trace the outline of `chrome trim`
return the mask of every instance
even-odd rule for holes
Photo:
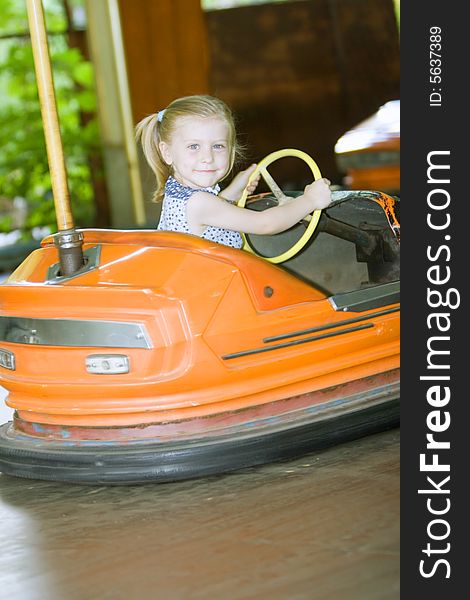
[[[338,331],[334,331],[327,333],[298,340],[294,340],[270,346],[266,346],[228,354],[221,357],[224,360],[228,360],[245,356],[248,356],[256,354],[269,352],[273,350],[281,349],[328,338],[375,327],[373,323],[365,323],[365,324],[354,326],[356,327],[345,328]]]
[[[82,232],[74,229],[70,229],[72,230],[61,231],[53,235],[54,243],[55,247],[65,249],[75,248],[81,246],[83,243],[84,237]]]
[[[140,323],[73,319],[55,319],[0,316],[0,342],[11,342],[21,344],[57,346],[84,347],[139,348],[152,348],[151,339],[144,325]]]
[[[335,311],[341,311],[360,312],[400,302],[400,281],[395,281],[359,290],[334,295],[327,299]]]
[[[94,354],[86,357],[85,361],[86,371],[92,374],[102,374],[106,375],[125,374],[129,373],[130,369],[130,363],[128,355],[118,354]]]
[[[401,309],[398,307],[395,307],[386,309],[369,314],[344,320],[330,323],[324,325],[306,329],[264,338],[262,342],[268,343],[302,335],[313,333],[336,328],[374,318],[395,312],[397,312]]]
[[[12,370],[16,370],[15,358],[15,354],[10,351],[6,349],[0,348],[0,366],[7,369]]]
[[[83,252],[85,263],[81,268],[70,275],[60,275],[61,266],[59,261],[48,268],[46,279],[46,283],[51,284],[61,283],[82,275],[99,267],[101,251],[101,245],[97,245],[87,249]]]

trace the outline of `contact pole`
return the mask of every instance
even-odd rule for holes
[[[83,241],[83,235],[75,230],[71,208],[69,191],[55,95],[42,0],[26,0],[29,24],[38,90],[49,166],[58,228],[58,232],[54,238],[55,244],[58,249],[61,268],[61,275],[71,275],[83,266],[84,261],[82,249]]]

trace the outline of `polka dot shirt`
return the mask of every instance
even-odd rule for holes
[[[217,195],[220,189],[219,186],[204,188],[200,190],[182,185],[170,176],[165,185],[165,192],[161,215],[157,228],[158,230],[179,232],[184,233],[191,233],[187,222],[186,211],[187,203],[192,194],[198,191],[205,191]],[[214,242],[239,249],[243,247],[243,240],[239,232],[212,226],[208,226],[204,231],[201,237]]]

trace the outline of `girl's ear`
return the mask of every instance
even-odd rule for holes
[[[172,162],[172,157],[170,149],[167,143],[160,141],[159,144],[159,149],[162,156],[165,162],[168,166],[171,166],[173,161]]]

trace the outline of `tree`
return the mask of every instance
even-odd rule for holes
[[[0,105],[0,197],[2,201],[0,217],[0,231],[9,232],[13,224],[11,211],[5,211],[3,207],[14,204],[15,198],[25,198],[27,214],[23,227],[24,234],[29,236],[35,227],[46,227],[53,231],[57,230],[51,184],[38,97],[33,58],[27,22],[26,5],[24,0],[0,0],[0,12],[2,19],[0,26],[0,94],[2,98]],[[64,0],[43,0],[44,5],[56,94],[73,213],[77,227],[87,227],[94,223],[96,215],[89,158],[100,151],[100,141],[97,120],[95,116],[96,103],[92,65],[83,56],[79,49],[70,47],[68,40],[68,23]],[[74,0],[74,4],[80,4],[82,0]]]

